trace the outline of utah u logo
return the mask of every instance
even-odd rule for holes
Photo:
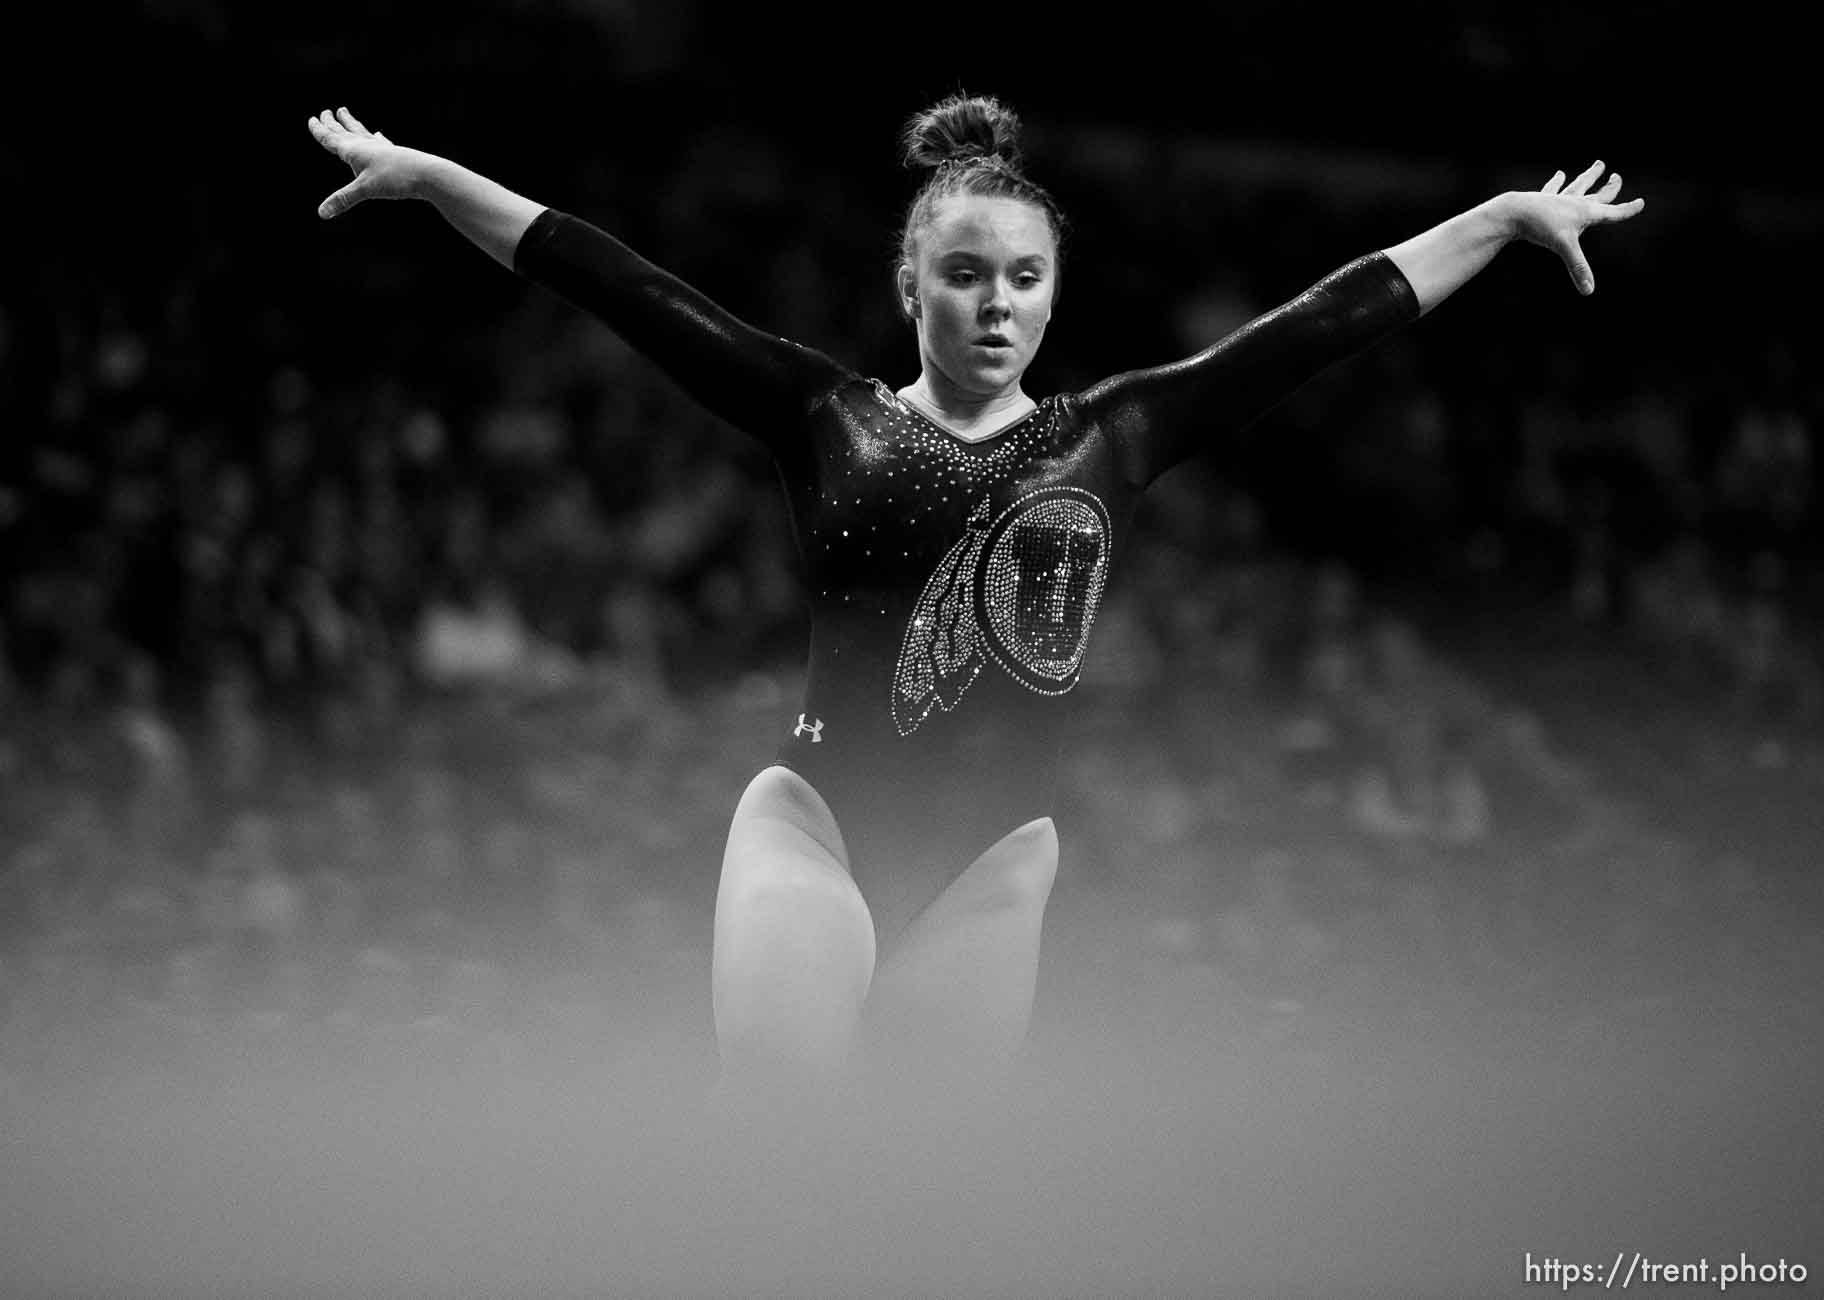
[[[809,733],[812,743],[821,743],[821,729],[824,724],[821,719],[808,723],[804,714],[800,713],[798,717],[798,723],[794,728],[792,734],[797,736]]]

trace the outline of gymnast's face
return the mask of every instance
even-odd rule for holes
[[[988,399],[1017,392],[1021,376],[1036,353],[1052,311],[1057,267],[1056,241],[1044,212],[1022,200],[964,194],[940,199],[931,220],[916,233],[917,266],[902,265],[897,275],[902,303],[916,325],[923,369],[932,388],[942,386],[965,398]]]

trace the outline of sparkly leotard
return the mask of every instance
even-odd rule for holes
[[[923,416],[885,387],[812,350],[749,327],[589,223],[548,208],[531,225],[517,248],[515,269],[597,315],[715,413],[765,442],[784,481],[812,607],[808,681],[775,760],[802,774],[831,806],[863,890],[926,899],[1007,831],[1051,811],[1061,738],[1090,632],[1141,493],[1154,478],[1202,446],[1237,430],[1320,370],[1419,314],[1406,277],[1380,252],[1360,258],[1196,356],[1174,364],[1117,375],[1079,393],[1050,396],[1019,421],[982,441],[966,441]]]

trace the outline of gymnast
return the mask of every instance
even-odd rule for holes
[[[1017,115],[993,98],[955,95],[910,119],[902,139],[904,161],[924,176],[905,218],[893,288],[917,344],[917,377],[897,388],[744,322],[584,219],[531,201],[447,159],[392,143],[341,108],[309,119],[311,135],[355,173],[318,208],[330,219],[369,199],[424,199],[493,259],[598,317],[709,410],[763,443],[776,463],[791,512],[812,618],[804,695],[781,725],[778,751],[740,793],[728,832],[715,905],[711,985],[723,1098],[817,1092],[874,1068],[1003,1078],[1026,1035],[1035,995],[1042,920],[1056,872],[1055,779],[1089,635],[1146,486],[1206,444],[1231,437],[1314,375],[1436,307],[1517,239],[1555,251],[1581,295],[1595,286],[1578,238],[1590,226],[1632,218],[1644,201],[1616,202],[1622,180],[1597,161],[1572,180],[1557,172],[1540,191],[1504,192],[1396,246],[1361,256],[1194,356],[1036,399],[1021,386],[1059,302],[1065,221],[1051,195],[1023,171]]]

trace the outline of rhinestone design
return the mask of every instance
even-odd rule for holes
[[[964,535],[948,550],[925,585],[906,628],[894,676],[892,706],[896,728],[903,737],[916,731],[934,709],[952,710],[981,671],[985,653],[1020,684],[1040,694],[1062,695],[1077,682],[1091,626],[1106,586],[1110,533],[1108,510],[1096,495],[1075,486],[1038,489],[1017,499],[990,522],[988,497],[981,498],[969,514]]]
[[[976,622],[971,586],[988,526],[988,502],[985,495],[970,512],[964,536],[946,552],[922,591],[906,629],[894,675],[891,706],[898,734],[905,737],[916,731],[935,706],[951,711],[979,674],[984,662],[980,630]]]

